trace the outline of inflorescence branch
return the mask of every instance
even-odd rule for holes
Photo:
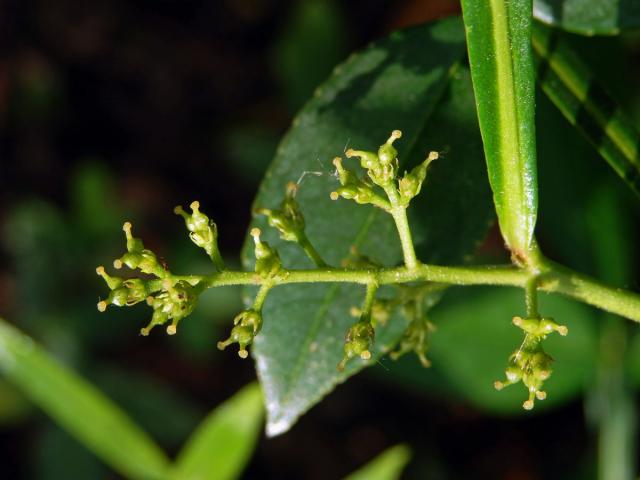
[[[395,359],[408,352],[414,352],[425,367],[431,365],[426,355],[430,335],[436,330],[427,315],[429,308],[448,285],[503,285],[523,288],[525,293],[526,318],[515,316],[512,323],[524,331],[524,339],[509,359],[505,380],[494,383],[497,390],[522,380],[530,395],[523,405],[525,409],[533,408],[535,399],[547,398],[541,384],[551,375],[551,357],[542,349],[542,342],[549,333],[568,334],[567,328],[538,313],[537,296],[539,291],[561,293],[640,323],[640,294],[605,286],[594,280],[547,260],[537,250],[535,265],[473,266],[440,266],[423,264],[416,257],[406,211],[412,199],[419,194],[432,161],[438,158],[437,152],[431,152],[424,161],[400,178],[397,152],[393,144],[402,134],[396,129],[376,153],[351,149],[346,151],[347,158],[357,157],[367,176],[360,176],[343,166],[341,158],[333,159],[340,185],[330,196],[331,200],[345,199],[379,208],[393,216],[403,253],[404,265],[392,268],[384,267],[354,252],[341,269],[328,266],[306,235],[304,217],[296,200],[297,186],[289,182],[283,202],[276,209],[258,208],[254,213],[266,216],[269,225],[278,231],[281,239],[297,244],[317,267],[307,270],[291,270],[283,266],[277,251],[261,239],[261,231],[254,227],[250,233],[254,242],[255,268],[253,272],[227,270],[218,248],[218,233],[215,223],[202,213],[198,201],[191,202],[189,213],[179,206],[173,211],[184,219],[191,240],[209,256],[216,271],[208,275],[175,275],[134,235],[129,221],[124,224],[127,251],[112,263],[116,270],[125,266],[140,273],[141,277],[125,278],[110,276],[101,265],[96,271],[105,281],[110,290],[108,297],[98,303],[98,309],[104,312],[109,305],[131,306],[144,301],[154,310],[150,321],[139,333],[147,336],[155,325],[167,325],[166,330],[171,336],[177,332],[178,323],[193,311],[200,294],[208,288],[235,285],[255,285],[259,287],[252,306],[235,317],[229,338],[217,344],[221,350],[234,343],[238,344],[240,358],[248,357],[247,348],[259,333],[263,322],[263,305],[270,291],[279,285],[299,283],[352,283],[366,285],[366,293],[361,308],[353,307],[350,313],[358,319],[346,332],[343,357],[338,366],[341,371],[351,359],[371,360],[376,327],[386,324],[395,308],[409,320],[408,326],[391,358]],[[396,285],[397,296],[389,299],[376,299],[377,288],[384,285]]]

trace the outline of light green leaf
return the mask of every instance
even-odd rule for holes
[[[515,258],[526,262],[533,237],[537,211],[537,183],[535,133],[535,83],[531,44],[531,0],[491,0],[484,2],[473,0],[463,0],[462,4],[473,83],[488,170],[501,231],[507,245]]]
[[[570,123],[576,127],[598,151],[614,170],[636,194],[640,196],[640,134],[630,119],[605,90],[600,86],[587,67],[558,35],[542,25],[536,24],[533,30],[533,46],[540,58],[538,62],[538,76],[542,89]]]
[[[501,391],[494,390],[494,380],[503,380],[509,356],[523,341],[522,331],[511,323],[512,316],[524,313],[524,294],[521,289],[505,288],[499,289],[482,287],[453,292],[431,312],[431,318],[437,328],[431,340],[430,357],[435,367],[445,375],[462,396],[478,408],[500,414],[529,414],[521,408],[528,395],[526,388],[520,382]],[[552,366],[554,373],[543,385],[548,394],[546,401],[536,401],[534,413],[565,402],[580,394],[586,381],[592,378],[597,340],[593,311],[586,306],[557,295],[545,295],[540,298],[540,311],[543,315],[553,317],[558,323],[569,326],[569,336],[550,335],[544,342],[544,348],[555,360]]]
[[[411,452],[408,446],[401,444],[390,448],[380,454],[371,461],[344,479],[347,480],[394,480],[399,479],[406,465],[409,461],[411,456]]]
[[[253,383],[243,389],[212,412],[195,431],[177,458],[174,471],[171,478],[175,480],[228,480],[238,478],[250,458],[260,433],[263,416],[263,404],[261,391],[257,384]]]
[[[395,128],[403,131],[403,137],[396,143],[403,166],[410,166],[424,159],[430,150],[442,152],[442,158],[433,164],[423,192],[409,210],[416,249],[424,262],[459,263],[473,252],[484,237],[493,217],[468,71],[455,65],[464,55],[464,33],[459,19],[449,19],[425,26],[395,33],[388,39],[375,44],[341,64],[297,117],[285,138],[261,186],[255,205],[272,209],[280,203],[287,181],[300,181],[297,199],[305,216],[308,236],[328,264],[337,266],[349,253],[351,246],[385,265],[396,265],[402,257],[393,219],[379,210],[344,200],[331,201],[328,194],[339,186],[330,160],[348,148],[377,149]],[[406,324],[404,318],[396,314],[384,328],[378,328],[371,363],[353,360],[341,374],[336,368],[342,356],[345,332],[356,321],[349,313],[350,307],[361,305],[365,289],[358,285],[282,285],[270,293],[264,308],[264,326],[253,347],[259,377],[264,390],[267,410],[267,434],[274,435],[287,431],[300,416],[336,386],[367,365],[371,365],[396,343]],[[286,268],[309,268],[313,265],[296,245],[284,241],[258,217],[253,225],[261,227],[269,243],[277,248]],[[253,252],[250,243],[244,252],[245,265],[251,269]],[[345,165],[355,170],[358,164],[345,159]],[[386,297],[394,292],[384,291],[379,294]],[[461,218],[466,218],[461,232]]]
[[[556,26],[572,32],[587,35],[614,35],[625,29],[640,27],[640,3],[636,0],[534,0],[534,16],[539,20],[550,25]]]
[[[33,340],[4,321],[0,319],[0,371],[7,380],[15,385],[34,403],[107,464],[127,478],[148,480],[165,478],[169,466],[167,458],[155,443],[141,430],[114,404],[94,387],[47,355]]]

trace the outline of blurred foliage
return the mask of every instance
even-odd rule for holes
[[[116,402],[165,449],[174,454],[206,413],[253,377],[251,366],[215,351],[214,345],[242,305],[239,288],[209,290],[175,339],[137,337],[147,311],[135,308],[100,316],[94,307],[102,287],[94,272],[97,264],[121,252],[121,222],[131,219],[176,271],[208,271],[208,261],[188,241],[181,223],[169,214],[174,205],[197,198],[210,207],[222,233],[221,244],[229,260],[237,256],[248,221],[253,192],[274,153],[280,136],[296,111],[354,46],[368,43],[410,15],[412,24],[431,17],[447,2],[332,1],[302,0],[280,4],[258,1],[128,3],[108,0],[89,5],[31,0],[11,3],[3,23],[9,33],[8,56],[0,61],[0,177],[3,199],[0,209],[0,312],[42,344],[56,358],[81,373]],[[519,293],[451,290],[432,315],[440,329],[433,334],[432,369],[424,371],[414,359],[382,360],[371,374],[356,377],[333,393],[283,438],[258,442],[245,478],[339,478],[398,441],[409,443],[416,454],[406,478],[594,478],[594,438],[585,428],[580,393],[602,387],[598,377],[600,320],[596,312],[551,296],[544,306],[570,326],[570,334],[548,348],[557,361],[549,385],[550,395],[531,421],[519,409],[523,392],[515,386],[498,394],[491,389],[519,335],[509,321],[520,305]],[[539,240],[551,258],[635,290],[639,289],[637,244],[640,213],[636,202],[592,150],[539,92],[537,99],[540,196]],[[80,444],[35,410],[12,385],[0,381],[0,446],[7,455],[0,470],[2,478],[64,479],[116,477]],[[640,45],[636,34],[610,39],[590,39],[565,35],[636,119],[640,118],[637,86]],[[627,352],[622,352],[627,392],[636,400],[640,379],[640,337],[626,328]],[[484,258],[501,259],[501,240],[491,233],[479,251]],[[548,429],[561,433],[550,439]]]

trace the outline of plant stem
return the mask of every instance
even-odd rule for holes
[[[314,263],[318,268],[322,268],[327,267],[327,265],[315,248],[313,246],[304,233],[303,232],[298,241],[298,243],[307,255]]]
[[[413,270],[405,266],[393,268],[367,269],[350,269],[324,268],[313,270],[283,270],[272,277],[263,277],[253,272],[231,271],[218,272],[208,276],[175,276],[176,280],[184,280],[193,284],[204,282],[207,288],[235,285],[258,285],[269,284],[273,286],[300,283],[343,283],[388,285],[415,282],[432,282],[450,285],[498,285],[525,288],[532,278],[537,277],[537,290],[552,293],[559,293],[634,321],[640,322],[640,295],[630,291],[604,285],[596,280],[545,259],[541,263],[544,269],[543,273],[534,273],[511,266],[479,266],[457,267],[418,264]]]
[[[405,264],[408,269],[413,270],[418,266],[419,262],[416,256],[410,229],[406,212],[406,206],[401,204],[395,184],[392,183],[384,188],[389,200],[391,207],[388,211],[392,216],[396,225],[400,240]]]
[[[267,296],[273,285],[272,283],[263,283],[260,288],[254,300],[253,309],[259,312],[262,308]]]
[[[367,284],[365,298],[363,304],[362,312],[368,316],[371,312],[376,293],[378,289],[378,284],[374,282]]]

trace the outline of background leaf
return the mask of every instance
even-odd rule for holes
[[[396,445],[381,453],[368,463],[344,479],[347,480],[394,480],[399,479],[406,465],[409,461],[411,456],[411,450],[405,445]]]
[[[545,23],[562,28],[569,31],[586,35],[615,35],[624,29],[640,27],[640,3],[635,0],[534,0],[534,16],[539,20]]]
[[[338,186],[329,161],[349,147],[373,149],[386,140],[391,130],[401,128],[404,137],[397,143],[400,158],[406,167],[424,159],[430,149],[441,151],[444,157],[431,170],[424,196],[410,211],[416,246],[425,261],[458,262],[472,253],[485,234],[493,216],[483,163],[468,71],[460,69],[447,89],[454,64],[464,55],[464,37],[459,19],[448,19],[426,26],[395,33],[387,40],[377,43],[340,65],[296,118],[262,184],[254,205],[274,207],[281,201],[287,181],[298,180],[300,186],[297,198],[306,217],[308,236],[329,265],[339,265],[354,244],[361,252],[386,265],[396,265],[402,257],[392,218],[372,208],[341,200],[332,203],[328,194]],[[341,358],[345,332],[354,321],[348,310],[362,301],[365,288],[351,285],[286,285],[273,290],[265,305],[263,330],[256,340],[253,351],[267,406],[267,434],[274,435],[287,431],[298,417],[335,387],[365,366],[360,360],[350,362],[342,374],[335,368]],[[278,249],[287,268],[309,268],[312,264],[295,245],[285,243],[258,218],[253,225],[262,227],[267,240]],[[378,328],[373,356],[374,361],[391,348],[404,330],[406,320],[395,315],[385,328]],[[252,248],[245,248],[245,265],[252,266]],[[459,234],[461,216],[466,217],[465,236]],[[394,292],[380,291],[381,297]]]
[[[600,86],[587,67],[577,56],[566,42],[559,38],[558,34],[540,25],[535,25],[533,32],[533,46],[540,58],[538,62],[538,76],[542,89],[570,123],[576,127],[598,151],[614,170],[636,194],[640,196],[640,135],[633,123],[612,97]]]
[[[168,469],[168,460],[156,444],[142,431],[114,404],[96,389],[51,358],[29,338],[4,321],[0,319],[0,370],[7,379],[21,389],[25,395],[116,471],[131,479],[162,479]]]
[[[263,406],[262,395],[258,385],[254,383],[244,388],[212,412],[195,431],[179,455],[172,478],[179,480],[228,480],[237,478],[250,458],[260,433],[263,416]]]
[[[510,1],[500,0],[491,0],[487,3],[473,0],[463,0],[462,4],[473,83],[489,176],[501,230],[508,247],[516,257],[525,260],[533,237],[537,211],[537,180],[535,134],[535,81],[531,48],[531,1],[523,0]]]

